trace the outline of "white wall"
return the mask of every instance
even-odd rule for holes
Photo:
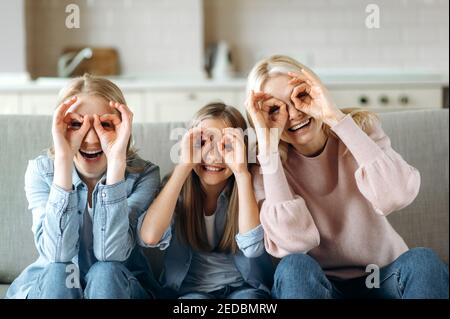
[[[203,27],[202,0],[37,0],[26,0],[27,7],[29,54],[29,61],[34,74],[42,76],[52,76],[56,75],[58,57],[64,47],[76,45],[111,46],[118,49],[121,63],[121,69],[124,74],[142,74],[158,76],[188,76],[197,75],[201,72],[203,64]],[[71,2],[80,6],[80,29],[66,29],[65,24],[66,16],[65,9]]]
[[[16,0],[12,1],[8,0],[0,0],[0,41],[1,45],[0,54],[0,73],[21,73],[26,72],[25,47],[25,34],[24,11],[24,0]]]
[[[314,67],[327,68],[377,68],[434,69],[448,74],[449,62],[449,0],[276,0],[204,0],[206,42],[210,43],[223,39],[231,44],[236,65],[238,71],[246,73],[256,61],[265,56],[277,53],[289,54]],[[377,4],[380,9],[380,29],[369,29],[365,27],[366,7],[369,3]]]
[[[372,68],[429,69],[448,74],[449,60],[449,0],[443,0],[25,0],[27,13],[27,29],[28,63],[34,74],[52,76],[56,75],[56,61],[63,47],[74,45],[114,46],[118,49],[123,73],[173,77],[198,75],[202,72],[204,45],[225,39],[231,44],[237,71],[244,75],[259,58],[276,53],[289,54],[316,68]],[[14,29],[8,24],[0,29],[1,36],[14,39],[14,48],[8,49],[9,59],[1,59],[2,68],[23,68],[23,64],[4,62],[10,60],[23,61],[23,53],[18,47],[23,46],[23,36],[17,33],[16,27],[24,23],[14,19]],[[66,15],[65,6],[70,3],[78,3],[81,10],[81,28],[69,30],[64,25]],[[369,29],[365,26],[366,6],[372,2],[380,7],[380,29]],[[24,1],[0,0],[3,6],[11,9]],[[0,13],[11,21],[10,14]]]

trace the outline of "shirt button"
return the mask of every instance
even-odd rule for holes
[[[102,197],[106,197],[106,193],[103,192],[102,195]]]

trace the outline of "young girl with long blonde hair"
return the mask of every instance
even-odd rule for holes
[[[172,296],[182,298],[269,298],[273,272],[272,261],[264,249],[263,232],[259,219],[259,211],[254,194],[246,157],[247,143],[243,133],[246,129],[245,120],[236,108],[219,103],[212,103],[200,109],[194,117],[191,127],[181,141],[181,160],[165,183],[160,193],[148,210],[140,229],[141,238],[144,243],[152,245],[168,245],[165,258],[162,283]]]
[[[152,276],[149,266],[137,243],[136,229],[139,216],[149,207],[159,187],[159,167],[141,159],[131,145],[131,135],[133,114],[128,107],[121,91],[115,84],[104,78],[86,75],[74,79],[60,92],[59,105],[54,113],[52,127],[53,144],[48,153],[30,161],[25,176],[25,191],[33,217],[32,229],[39,257],[37,261],[25,269],[8,290],[6,298],[154,298],[159,285]]]

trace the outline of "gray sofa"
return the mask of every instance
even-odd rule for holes
[[[415,111],[389,112],[380,114],[384,129],[390,137],[394,148],[410,163],[419,169],[422,179],[421,190],[416,200],[408,207],[389,216],[391,222],[410,247],[423,246],[433,248],[447,264],[448,262],[449,242],[449,217],[448,206],[449,184],[449,143],[448,110],[419,110]],[[27,203],[24,192],[24,175],[28,160],[44,152],[51,142],[50,128],[52,119],[47,116],[22,116],[0,115],[0,221],[0,296],[3,297],[8,286],[21,271],[36,258],[37,254],[33,241],[31,230],[32,217],[27,208]],[[172,165],[169,156],[169,150],[176,141],[170,139],[170,130],[175,127],[180,127],[180,123],[136,123],[134,127],[134,139],[142,157],[160,165],[162,176],[170,170]],[[155,274],[161,271],[161,252],[150,249],[146,251],[152,264]]]

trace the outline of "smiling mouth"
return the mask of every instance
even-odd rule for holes
[[[86,159],[92,160],[93,159],[99,158],[103,153],[103,151],[102,150],[90,151],[83,151],[79,150],[79,153]]]
[[[309,126],[311,122],[311,117],[309,117],[309,118],[295,125],[288,129],[291,132],[295,132],[303,128],[305,128]]]
[[[206,171],[215,173],[223,171],[226,168],[222,167],[207,165],[202,165],[202,169]]]

